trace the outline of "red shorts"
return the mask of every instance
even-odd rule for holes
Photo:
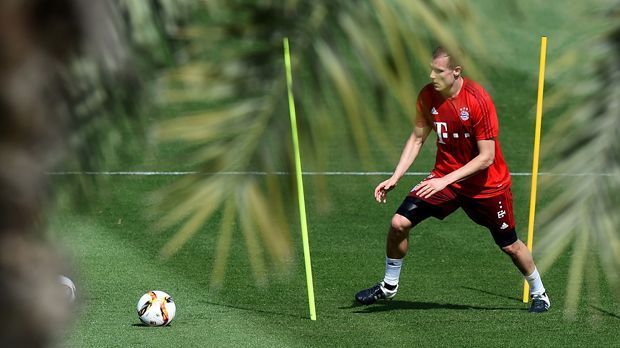
[[[486,227],[493,232],[497,232],[514,230],[515,224],[513,210],[512,194],[509,188],[500,193],[492,197],[484,198],[472,198],[460,195],[450,188],[449,186],[438,192],[428,198],[423,198],[417,195],[417,184],[407,196],[421,200],[433,207],[432,213],[430,215],[440,219],[443,219],[459,208],[462,208],[469,217],[478,224]],[[428,177],[422,181],[428,180]]]

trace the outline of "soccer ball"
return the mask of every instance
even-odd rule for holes
[[[139,300],[137,306],[137,312],[140,319],[144,324],[151,326],[162,326],[167,325],[174,319],[176,311],[176,306],[172,298],[166,292],[155,290],[146,292]]]
[[[64,292],[65,292],[66,298],[69,303],[73,303],[75,301],[76,295],[76,288],[72,280],[65,276],[61,275],[60,275],[58,279],[59,282],[63,288]]]

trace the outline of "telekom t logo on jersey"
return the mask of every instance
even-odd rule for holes
[[[448,136],[447,122],[434,122],[435,125],[439,143],[443,144],[447,144],[444,141]]]

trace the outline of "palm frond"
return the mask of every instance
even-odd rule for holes
[[[294,216],[294,180],[290,177],[240,175],[224,177],[217,172],[280,171],[293,172],[292,154],[281,44],[283,36],[288,36],[292,45],[294,86],[304,162],[307,167],[324,168],[332,125],[341,124],[349,129],[350,139],[341,139],[356,151],[354,155],[365,168],[371,168],[378,155],[396,160],[384,123],[394,119],[412,121],[417,90],[423,83],[415,80],[415,70],[428,64],[430,54],[428,42],[434,41],[455,49],[458,41],[451,36],[451,25],[473,32],[474,14],[455,0],[445,4],[407,1],[336,2],[326,1],[209,1],[195,12],[196,19],[178,31],[177,39],[185,43],[177,55],[184,58],[177,66],[167,70],[159,80],[162,105],[182,108],[191,104],[193,111],[187,115],[174,115],[159,122],[154,133],[159,142],[182,144],[190,149],[181,157],[205,175],[182,179],[154,195],[163,213],[163,228],[183,223],[180,231],[163,250],[169,257],[188,239],[215,210],[224,209],[226,225],[237,220],[244,236],[255,276],[261,282],[267,281],[268,266],[290,265],[294,254],[289,230],[296,230],[286,216]],[[217,283],[223,280],[223,264],[219,257],[227,258],[232,230],[222,225],[212,280]],[[460,15],[461,21],[439,25],[455,15]],[[315,187],[325,187],[324,178],[316,177]],[[473,41],[463,41],[464,45],[479,46]],[[323,192],[320,199],[326,199],[327,193]]]
[[[212,287],[219,288],[223,285],[228,257],[230,253],[230,249],[232,242],[233,229],[235,220],[235,213],[236,205],[233,199],[231,198],[226,201],[224,207],[224,211],[216,247],[216,254],[214,260],[213,270],[210,278]]]
[[[620,124],[620,85],[616,82],[620,74],[620,29],[617,25],[618,12],[602,20],[611,21],[609,34],[573,48],[561,61],[568,63],[561,68],[581,73],[567,75],[559,81],[561,86],[555,93],[563,97],[554,100],[573,100],[575,105],[567,107],[561,104],[553,107],[561,111],[561,122],[557,122],[549,137],[547,155],[558,162],[551,170],[558,173],[575,174],[571,176],[556,176],[541,182],[548,191],[557,192],[555,199],[541,213],[540,224],[546,234],[538,245],[537,253],[541,256],[539,264],[542,269],[548,269],[563,252],[573,249],[568,278],[566,303],[569,317],[574,314],[585,281],[596,278],[584,276],[586,270],[596,269],[601,265],[616,296],[620,296],[620,219],[617,214],[620,204],[617,194],[620,190],[620,147],[617,141]],[[574,59],[577,50],[581,53],[579,62]]]

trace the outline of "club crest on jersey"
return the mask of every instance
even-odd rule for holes
[[[435,107],[432,107],[431,112],[432,115],[437,115],[438,113],[438,112]]]
[[[459,115],[461,120],[466,121],[468,120],[470,115],[469,116],[469,111],[467,107],[463,107],[459,109],[460,113]]]

